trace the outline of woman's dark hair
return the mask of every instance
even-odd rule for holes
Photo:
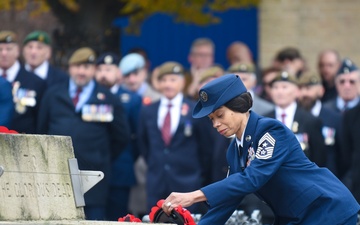
[[[251,94],[248,92],[246,92],[232,99],[223,105],[233,111],[243,113],[247,112],[252,106],[253,104],[253,100]]]

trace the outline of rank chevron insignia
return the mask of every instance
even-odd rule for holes
[[[263,135],[259,142],[258,147],[256,153],[256,158],[261,159],[268,159],[272,157],[275,144],[276,141],[275,140],[269,133],[267,133]]]

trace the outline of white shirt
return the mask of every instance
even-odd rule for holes
[[[319,116],[321,110],[322,104],[320,100],[317,100],[315,104],[311,110],[312,115],[316,117],[320,117]]]
[[[168,105],[170,104],[173,106],[170,108],[171,122],[171,135],[173,135],[176,131],[179,124],[181,114],[181,110],[183,98],[183,94],[179,92],[179,94],[174,97],[174,98],[170,100],[162,96],[160,100],[160,104],[158,112],[158,118],[157,123],[160,130],[163,126],[164,120],[166,115],[168,111]]]
[[[6,70],[7,79],[6,77],[6,79],[11,83],[13,83],[20,69],[20,65],[19,61],[16,61],[11,67]],[[4,71],[3,69],[0,69],[0,73],[1,75],[5,72]]]
[[[338,96],[336,100],[336,103],[337,107],[340,111],[344,111],[343,110],[345,106],[345,102],[342,98]],[[356,97],[356,98],[352,100],[347,102],[347,106],[346,109],[350,109],[356,106],[359,102],[359,97]]]
[[[296,113],[297,104],[298,103],[294,102],[287,107],[283,109],[277,106],[275,108],[275,113],[276,119],[282,122],[282,118],[281,116],[284,112],[286,115],[285,120],[285,124],[290,130],[294,119],[295,111]]]
[[[49,63],[48,61],[44,61],[44,62],[34,69],[33,73],[34,73],[39,77],[44,80],[48,79],[47,78],[47,74],[49,69]],[[30,65],[29,64],[25,64],[25,69],[30,72],[32,71],[32,69]]]
[[[79,95],[79,100],[75,108],[75,111],[78,112],[82,109],[83,105],[89,100],[93,91],[95,87],[95,81],[93,80],[91,80],[88,84],[83,87],[81,92]],[[75,83],[74,83],[72,79],[70,79],[69,84],[69,94],[71,98],[74,98],[76,94],[77,87]]]

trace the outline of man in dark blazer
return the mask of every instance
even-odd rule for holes
[[[309,158],[310,160],[314,162],[319,166],[326,166],[327,158],[322,132],[322,125],[321,120],[315,117],[297,105],[297,100],[299,93],[298,81],[295,76],[285,71],[278,74],[271,84],[271,92],[272,98],[275,104],[275,110],[265,116],[277,119],[287,126],[296,136],[304,152]]]
[[[358,202],[360,202],[360,142],[360,129],[359,131],[360,123],[360,103],[358,105],[351,109],[345,112],[343,118],[343,152],[343,163],[345,166],[346,171],[350,176],[350,181],[348,185],[351,191]]]
[[[59,83],[50,88],[46,93],[41,104],[39,115],[38,125],[39,133],[43,134],[71,136],[73,142],[74,152],[81,170],[92,170],[104,172],[105,176],[101,181],[85,194],[85,205],[84,209],[86,218],[90,220],[104,220],[106,212],[106,203],[108,195],[111,172],[111,161],[115,159],[121,152],[128,142],[130,134],[124,111],[119,100],[106,88],[99,85],[94,79],[96,69],[95,62],[95,54],[93,50],[89,48],[80,48],[73,53],[69,60],[69,70],[70,78],[68,82]]]
[[[306,72],[301,77],[299,80],[300,90],[299,103],[302,107],[304,109],[309,112],[314,116],[318,118],[322,121],[322,132],[326,148],[327,162],[326,167],[339,177],[338,170],[339,164],[339,160],[341,156],[341,149],[340,151],[341,143],[340,131],[341,121],[341,114],[326,107],[322,104],[321,99],[325,92],[320,76],[314,73]]]
[[[15,112],[10,123],[9,128],[20,133],[32,134],[36,133],[36,121],[40,102],[46,87],[46,83],[34,74],[29,72],[19,63],[18,59],[20,50],[17,42],[17,38],[15,33],[11,31],[0,31],[0,73],[6,80],[12,84],[12,89]]]
[[[25,62],[25,69],[30,72],[32,72],[42,79],[46,81],[47,87],[49,87],[60,82],[64,81],[68,79],[68,74],[50,64],[49,61],[51,57],[51,41],[50,37],[46,32],[42,31],[33,31],[26,36],[23,42],[23,55]]]
[[[140,110],[142,105],[142,100],[141,96],[122,87],[120,83],[121,77],[121,73],[119,67],[120,58],[117,54],[109,52],[101,54],[97,60],[96,81],[108,88],[121,102],[126,114],[127,121],[129,122],[131,134],[131,140],[120,155],[112,162],[112,167],[109,196],[107,204],[107,220],[117,221],[119,217],[122,217],[130,213],[128,207],[131,187],[135,186],[136,182],[134,167],[134,162],[139,153],[136,141],[137,141],[136,134],[138,123]]]
[[[360,72],[357,66],[351,60],[347,58],[343,60],[335,78],[335,85],[337,92],[337,97],[324,103],[325,105],[335,111],[343,113],[345,111],[354,107],[359,103],[360,99],[359,91],[360,89]]]
[[[203,131],[204,127],[199,120],[192,118],[191,113],[195,103],[188,99],[184,98],[182,91],[185,84],[183,68],[178,62],[166,62],[159,67],[159,85],[162,95],[161,100],[147,106],[143,106],[141,111],[138,132],[138,138],[139,148],[146,161],[148,167],[146,179],[147,201],[148,212],[157,202],[157,201],[164,198],[173,191],[185,192],[198,189],[208,179],[204,176],[209,175],[211,155],[210,144],[208,133]],[[200,205],[188,209],[195,214],[200,211]]]

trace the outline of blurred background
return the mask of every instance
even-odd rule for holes
[[[276,52],[285,47],[291,46],[299,49],[306,60],[309,68],[315,68],[317,55],[321,50],[330,48],[338,50],[342,56],[351,57],[356,63],[360,61],[360,47],[358,43],[360,37],[359,20],[360,1],[354,0],[345,0],[341,1],[333,0],[305,0],[301,1],[291,0],[215,0],[211,1],[203,0],[175,0],[171,1],[163,0],[142,1],[136,0],[0,0],[0,29],[7,29],[15,31],[18,35],[20,40],[31,31],[40,29],[48,32],[52,35],[53,43],[53,64],[60,66],[65,66],[69,54],[78,47],[89,46],[100,52],[109,50],[124,54],[132,48],[143,48],[148,54],[152,68],[168,60],[176,60],[188,68],[188,62],[187,58],[192,40],[201,37],[207,37],[213,40],[215,44],[215,62],[220,64],[225,68],[229,67],[226,57],[226,49],[233,41],[240,41],[248,45],[252,52],[255,63],[260,67],[266,67],[270,65]]]

